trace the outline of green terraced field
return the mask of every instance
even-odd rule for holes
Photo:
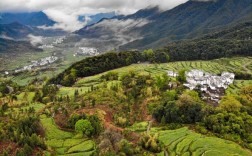
[[[65,155],[70,156],[68,155],[79,156],[89,156],[93,154],[95,150],[95,143],[91,140],[89,140],[73,133],[64,131],[59,129],[55,124],[52,118],[49,118],[44,115],[41,115],[40,118],[41,118],[41,122],[45,130],[46,139],[46,143],[51,149],[56,151],[57,155]]]
[[[174,130],[164,130],[164,131],[153,128],[152,132],[156,132],[159,133],[159,140],[163,142],[166,147],[168,147],[169,155],[170,156],[182,155],[185,156],[218,156],[251,156],[252,154],[251,152],[232,142],[218,138],[212,137],[207,137],[189,130],[187,127],[185,127],[180,129]],[[163,156],[165,152],[162,152],[157,155],[162,156]]]
[[[68,95],[69,97],[73,97],[76,90],[78,90],[80,96],[81,95],[85,93],[92,88],[90,87],[61,87],[58,92],[57,95],[60,96],[66,96]]]
[[[25,101],[32,102],[35,95],[35,92],[25,92],[27,93],[23,92],[21,93],[17,96],[17,99],[20,101]]]
[[[248,72],[252,73],[252,57],[237,57],[233,58],[227,58],[219,59],[208,61],[185,61],[175,62],[160,64],[135,64],[125,67],[119,68],[111,71],[118,73],[120,78],[123,74],[130,72],[128,71],[134,71],[141,74],[150,74],[154,76],[160,75],[166,73],[167,70],[171,70],[178,71],[183,69],[188,70],[194,69],[198,69],[211,73],[219,74],[225,71],[233,72],[236,71]],[[100,76],[107,73],[107,72],[93,76],[83,78],[77,81],[75,84],[76,87],[89,87],[92,85],[96,86],[97,85],[101,84]],[[248,81],[244,80],[245,81],[236,80],[233,85],[231,85],[227,91],[227,94],[237,93],[241,87],[251,84],[252,81]],[[72,95],[71,91],[68,92],[70,93],[65,93]]]
[[[235,80],[233,84],[230,85],[226,91],[226,94],[230,95],[231,94],[237,94],[241,88],[245,86],[252,85],[252,80]]]

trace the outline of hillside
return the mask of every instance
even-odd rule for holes
[[[31,52],[31,51],[35,52],[37,51],[41,51],[41,49],[36,48],[31,45],[30,42],[22,41],[17,41],[6,39],[0,38],[0,54],[9,54],[7,53],[12,54],[19,55],[26,52]]]
[[[0,35],[4,37],[9,37],[15,39],[24,39],[28,35],[34,33],[34,29],[31,27],[26,26],[21,24],[17,22],[13,22],[15,23],[5,24],[0,24]]]
[[[151,62],[162,63],[170,61],[200,60],[208,60],[220,58],[224,57],[243,56],[252,56],[252,40],[249,38],[252,36],[251,27],[251,23],[243,23],[236,26],[232,27],[213,33],[208,34],[200,38],[189,40],[185,40],[174,42],[168,43],[163,40],[165,46],[162,48],[157,48],[153,52],[153,54],[148,54],[144,51],[134,51],[114,53],[109,53],[97,56],[91,58],[87,58],[81,61],[74,64],[56,77],[50,82],[59,84],[70,85],[74,82],[76,78],[90,76],[101,73],[105,71],[128,65],[132,63],[143,62]],[[76,74],[73,78],[71,75],[71,70],[76,70]],[[128,49],[132,49],[133,47],[126,46]],[[115,60],[109,63],[108,60]],[[63,78],[66,76],[67,80]]]
[[[229,155],[250,156],[252,147],[251,132],[252,113],[251,108],[251,80],[236,80],[230,87],[218,106],[213,106],[205,102],[197,91],[190,91],[182,86],[182,80],[167,76],[167,70],[179,71],[197,69],[212,73],[219,74],[224,71],[233,72],[237,70],[252,73],[252,57],[235,57],[204,61],[186,61],[157,64],[142,63],[124,67],[92,76],[78,79],[75,84],[68,87],[52,85],[46,85],[43,80],[38,79],[28,85],[21,87],[14,83],[3,79],[0,84],[1,102],[10,100],[8,104],[0,103],[0,125],[7,125],[2,127],[0,135],[1,146],[0,153],[16,154],[24,152],[30,155],[37,153],[44,155],[86,155],[99,154],[103,155],[110,154],[119,155],[125,153],[134,156],[145,154],[162,156],[165,152],[171,155],[178,155],[183,154],[201,156],[204,152],[208,155]],[[11,130],[27,132],[23,134],[13,134]],[[82,126],[87,126],[88,130],[82,130]],[[8,87],[12,88],[11,94]],[[243,62],[249,63],[244,66]],[[11,101],[12,96],[16,98]],[[171,88],[169,84],[174,84]],[[8,146],[8,149],[2,148]]]
[[[28,13],[0,13],[0,24],[9,24],[15,22],[16,22],[20,23],[24,25],[35,26],[40,26],[44,25],[51,26],[56,23],[55,22],[48,18],[46,14],[42,12],[32,12]]]
[[[185,39],[190,39],[201,36],[208,33],[214,32],[229,26],[235,25],[240,22],[251,20],[252,14],[252,0],[246,0],[242,1],[234,0],[221,0],[205,2],[191,0],[172,9],[167,11],[160,11],[156,8],[143,10],[139,11],[134,14],[130,15],[102,21],[97,24],[84,28],[76,32],[84,38],[94,39],[103,41],[103,37],[107,35],[109,38],[113,37],[115,41],[111,41],[115,47],[122,46],[124,50],[138,48],[143,49],[164,46],[167,42]],[[130,21],[134,25],[126,27],[122,32],[118,30],[118,26]],[[111,36],[114,32],[115,36]],[[107,29],[111,31],[104,31]]]

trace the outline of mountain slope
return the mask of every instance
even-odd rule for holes
[[[252,19],[252,0],[246,0],[242,1],[236,0],[217,0],[216,2],[212,1],[206,2],[190,1],[175,8],[171,10],[161,13],[157,20],[149,24],[142,28],[144,30],[140,33],[144,36],[144,39],[132,42],[127,45],[123,46],[122,49],[127,49],[128,46],[134,48],[134,47],[147,48],[159,46],[163,46],[167,42],[177,40],[186,39],[190,39],[201,36],[208,33],[230,26],[237,24],[237,23]]]
[[[252,0],[220,0],[203,2],[202,1],[191,0],[187,2],[167,11],[162,12],[157,9],[148,9],[142,10],[132,15],[122,17],[114,19],[104,20],[94,25],[82,29],[76,32],[84,38],[99,38],[103,36],[109,36],[111,38],[116,36],[111,35],[111,31],[106,32],[107,29],[113,29],[125,21],[130,19],[137,23],[139,27],[130,26],[131,29],[127,29],[122,38],[121,35],[117,36],[117,41],[123,39],[125,42],[118,42],[116,46],[120,45],[120,50],[134,49],[136,48],[141,49],[159,47],[165,45],[167,42],[185,39],[190,39],[225,28],[228,26],[232,26],[240,22],[248,21],[252,19]],[[145,21],[145,24],[139,25],[140,21]],[[118,29],[112,33],[118,34]],[[119,30],[129,28],[125,26]],[[125,40],[125,38],[130,38],[130,40]]]
[[[13,22],[15,23],[5,24],[0,24],[0,36],[5,37],[9,37],[15,39],[23,38],[27,36],[27,35],[32,33],[34,32],[32,27],[29,27],[21,24],[17,22]]]
[[[74,64],[67,69],[56,77],[51,80],[52,83],[57,83],[65,85],[72,85],[75,81],[77,77],[83,77],[90,76],[104,72],[109,70],[128,65],[133,63],[142,62],[148,62],[163,63],[167,62],[169,57],[169,61],[177,61],[200,60],[209,60],[221,58],[225,57],[242,56],[252,56],[252,38],[251,40],[252,32],[252,22],[250,23],[244,23],[231,28],[220,31],[206,35],[202,37],[194,39],[190,39],[168,43],[164,41],[165,46],[159,49],[155,50],[151,56],[150,56],[144,52],[135,51],[114,53],[107,53],[93,57],[89,57],[78,62]],[[77,75],[73,76],[72,69],[76,69],[76,74]]]
[[[57,36],[66,34],[67,33],[61,30],[46,30],[35,27],[30,26],[21,24],[17,22],[12,22],[14,23],[6,24],[0,24],[0,38],[18,39],[25,40],[29,34],[32,34],[36,36]]]
[[[42,12],[33,12],[29,13],[4,13],[0,14],[0,24],[9,24],[15,22],[17,22],[24,25],[35,26],[40,26],[44,25],[49,26],[51,26],[56,23],[55,22],[48,18],[46,14]]]
[[[6,39],[0,38],[0,53],[14,53],[12,54],[16,53],[18,56],[18,54],[32,51],[41,51],[41,49],[36,48],[31,45],[30,42],[22,41],[17,41]]]
[[[137,39],[141,39],[140,31],[139,31],[144,25],[148,24],[152,17],[158,14],[160,10],[156,7],[154,8],[150,8],[138,11],[138,12],[132,15],[124,16],[117,16],[110,19],[104,19],[93,25],[91,25],[87,26],[80,30],[75,32],[75,34],[79,34],[82,39],[82,42],[85,43],[85,46],[99,48],[99,51],[108,51],[112,49],[117,49],[119,45],[122,45],[133,41]]]
[[[106,18],[108,19],[113,17],[116,16],[115,12],[111,12],[107,13],[101,13],[89,16],[88,15],[89,21],[88,19],[87,25],[91,25],[96,23],[103,19],[107,19]],[[83,22],[87,20],[85,16],[79,16],[79,21]]]

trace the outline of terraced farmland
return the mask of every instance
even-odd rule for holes
[[[233,58],[227,58],[219,59],[208,61],[185,61],[175,62],[160,64],[150,64],[146,63],[138,64],[134,64],[126,67],[120,68],[111,71],[117,72],[119,75],[119,77],[126,73],[130,71],[134,71],[141,74],[150,74],[153,76],[164,74],[168,70],[178,71],[183,69],[188,70],[194,69],[198,69],[211,73],[219,74],[225,71],[233,72],[236,71],[240,71],[248,73],[252,73],[252,57],[237,57]],[[75,86],[77,87],[95,85],[99,85],[101,83],[100,76],[108,72],[103,73],[93,76],[83,78],[76,82]],[[236,85],[241,86],[244,84],[249,83],[249,81],[236,81]],[[234,92],[230,88],[230,92]]]
[[[240,156],[251,156],[252,154],[251,152],[232,142],[218,138],[212,137],[207,137],[189,130],[185,127],[180,129],[175,130],[171,130],[159,131],[155,129],[152,131],[160,133],[159,134],[159,140],[163,142],[166,147],[168,147],[168,150],[169,156],[174,156],[178,155],[189,156],[189,155],[196,156],[235,156],[233,155]],[[162,156],[163,156],[165,152],[162,152],[157,155]]]
[[[46,144],[50,147],[49,150],[51,150],[56,151],[55,155],[82,156],[89,156],[93,154],[95,150],[95,144],[92,140],[86,139],[81,136],[78,135],[71,132],[67,132],[59,129],[58,128],[55,124],[52,118],[49,118],[44,115],[42,115],[41,117],[40,115],[41,121],[41,122],[45,130],[46,140]]]
[[[226,94],[229,94],[227,95],[232,94],[237,94],[241,88],[245,86],[252,85],[252,80],[235,80],[233,84],[230,85],[226,91]]]

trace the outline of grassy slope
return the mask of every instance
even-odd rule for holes
[[[206,72],[212,73],[219,74],[225,71],[233,72],[237,70],[239,71],[248,72],[252,73],[252,57],[236,57],[232,58],[226,58],[207,61],[185,61],[175,62],[160,64],[135,64],[125,67],[113,70],[111,71],[118,72],[120,76],[130,71],[134,71],[138,73],[145,74],[150,74],[154,76],[160,75],[166,73],[167,70],[171,70],[178,71],[182,69],[190,70],[191,69],[200,69],[205,71]],[[82,78],[75,83],[75,87],[89,87],[92,85],[97,85],[101,84],[100,76],[106,73],[108,72],[103,73],[94,76]],[[237,93],[237,92],[241,87],[252,83],[251,81],[244,81],[236,80],[235,83],[228,88],[227,93]],[[71,88],[68,88],[68,93],[66,92],[66,88],[62,88],[60,92],[64,92],[64,95],[68,94],[71,95],[73,94]]]
[[[152,132],[158,132],[159,134],[159,140],[163,142],[168,149],[170,153],[171,156],[180,155],[191,155],[196,156],[200,155],[209,156],[224,156],[231,155],[248,156],[252,155],[250,151],[244,149],[240,146],[230,141],[224,140],[219,138],[211,137],[207,137],[189,130],[187,130],[189,129],[185,127],[180,129],[174,130],[166,130],[164,131],[153,128]],[[159,155],[161,156],[164,155],[162,151]]]
[[[83,155],[88,156],[92,154],[94,152],[95,146],[94,142],[91,140],[86,139],[74,134],[75,133],[68,132],[58,129],[58,128],[55,124],[52,118],[49,118],[44,115],[41,116],[41,122],[45,130],[46,138],[46,144],[52,149],[56,151],[57,155]]]

